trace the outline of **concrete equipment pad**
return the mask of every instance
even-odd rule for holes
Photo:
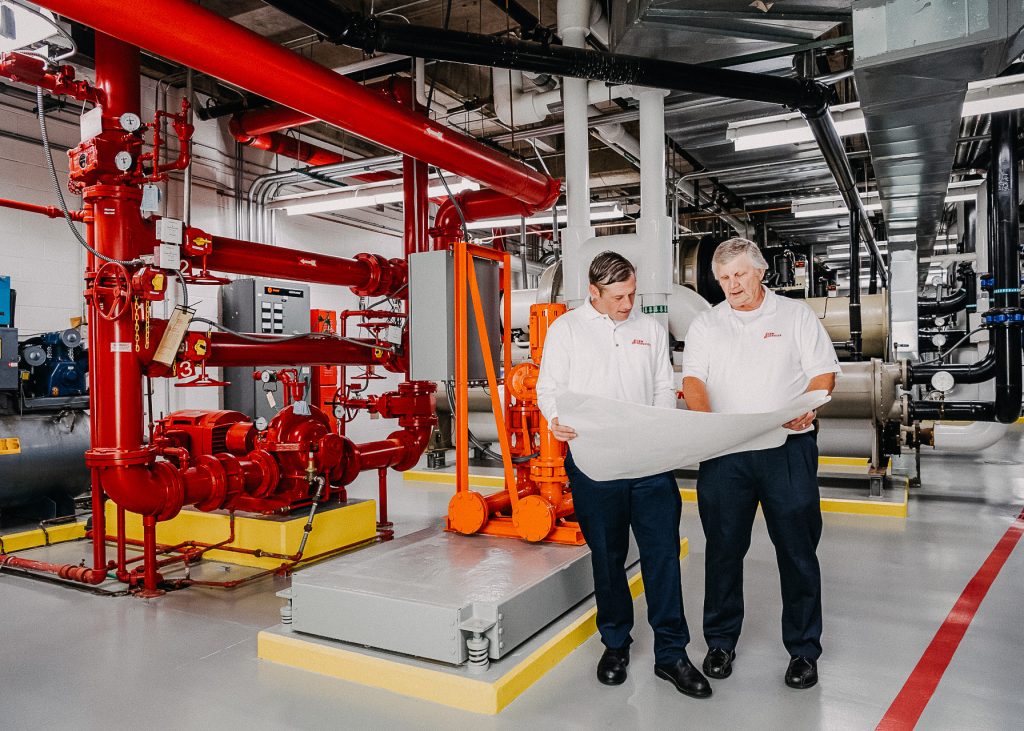
[[[459,666],[468,659],[466,640],[476,634],[488,639],[487,654],[491,660],[498,660],[588,597],[593,590],[589,548],[528,542],[509,539],[448,533],[437,527],[420,531],[367,551],[360,551],[307,568],[294,576],[290,591],[293,629],[298,632]],[[627,567],[637,562],[635,545],[627,558]]]

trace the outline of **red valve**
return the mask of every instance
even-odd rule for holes
[[[104,320],[113,321],[119,318],[127,310],[132,294],[132,285],[130,275],[124,266],[116,262],[105,262],[96,272],[91,288],[86,293],[93,299],[99,314]]]

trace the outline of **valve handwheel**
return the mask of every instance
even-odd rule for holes
[[[117,262],[105,262],[96,272],[92,292],[99,315],[104,319],[110,321],[117,320],[128,308],[132,295],[131,278],[126,268]]]

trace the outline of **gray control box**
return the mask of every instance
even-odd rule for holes
[[[310,294],[308,285],[262,278],[237,280],[221,288],[222,323],[238,332],[287,335],[310,332]],[[255,420],[262,417],[269,421],[281,408],[285,399],[280,388],[253,379],[253,372],[261,366],[224,368],[224,378],[231,383],[224,388],[224,408],[249,415]],[[273,397],[274,405],[267,398],[268,388]]]
[[[411,380],[455,380],[455,311],[454,258],[450,251],[435,251],[414,254],[409,257],[410,374]],[[489,357],[500,377],[500,352],[501,348],[499,266],[497,262],[483,259],[473,259],[490,347]],[[474,381],[486,380],[485,360],[481,348],[478,330],[470,298],[468,302],[468,379]]]

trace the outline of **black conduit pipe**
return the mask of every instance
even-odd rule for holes
[[[551,29],[542,25],[536,16],[515,0],[490,0],[493,4],[504,12],[520,26],[523,38],[534,40],[541,43],[548,43],[558,41],[557,37]]]
[[[567,77],[598,80],[611,84],[627,84],[721,97],[776,103],[800,111],[809,125],[848,208],[860,210],[863,237],[873,257],[877,259],[881,284],[887,283],[885,263],[877,246],[864,205],[856,191],[856,182],[829,110],[833,92],[828,86],[810,79],[780,77],[621,54],[615,54],[501,37],[410,25],[390,18],[365,16],[340,11],[328,3],[311,3],[300,0],[264,0],[270,5],[290,15],[334,43],[356,47],[368,53],[389,52],[450,62],[509,69]]]

